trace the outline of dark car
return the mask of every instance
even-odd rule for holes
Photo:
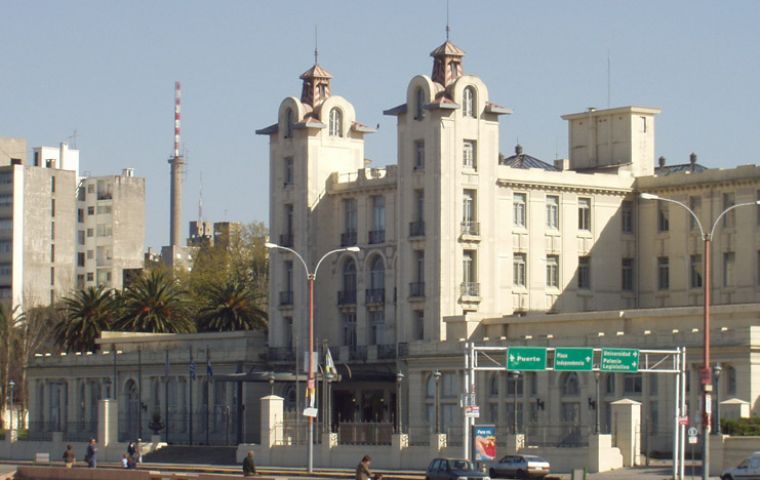
[[[542,478],[549,474],[550,470],[550,466],[549,462],[541,457],[533,455],[507,455],[497,462],[493,464],[489,470],[490,476],[494,478],[498,477],[515,478]]]
[[[473,463],[465,459],[443,458],[436,458],[431,462],[426,471],[425,480],[491,480],[487,474],[476,469]]]

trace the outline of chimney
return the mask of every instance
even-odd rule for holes
[[[515,154],[518,155],[522,155],[523,153],[523,149],[522,145],[518,144],[517,144],[515,148]]]
[[[660,156],[658,160],[658,164],[660,168],[665,167],[666,163],[666,159],[664,156]]]
[[[570,160],[568,159],[555,159],[554,162],[554,166],[560,171],[565,171],[570,170]]]
[[[693,166],[696,165],[697,161],[697,154],[693,152],[692,152],[689,157],[690,164]]]
[[[133,177],[134,175],[134,168],[124,168],[122,171],[122,176],[129,177]]]

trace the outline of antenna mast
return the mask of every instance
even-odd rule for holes
[[[449,0],[446,0],[446,39],[447,43],[449,41],[450,33],[449,11]]]

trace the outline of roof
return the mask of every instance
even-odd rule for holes
[[[305,72],[299,77],[300,79],[313,78],[333,78],[331,74],[326,70],[319,65],[315,64],[309,69]]]
[[[407,112],[407,104],[405,103],[400,105],[399,105],[390,109],[384,110],[383,113],[385,115],[389,115],[391,116],[403,114]]]
[[[278,122],[274,124],[254,131],[258,135],[270,135],[278,132],[278,126],[279,128]]]
[[[686,163],[684,164],[668,165],[655,167],[655,174],[659,176],[666,176],[671,174],[682,173],[700,173],[709,169],[701,164],[695,163]]]
[[[373,133],[377,130],[359,122],[352,122],[351,126],[352,130],[361,133]]]
[[[511,109],[502,106],[489,101],[490,102],[486,102],[485,111],[488,113],[499,115],[506,114],[508,115],[512,113]]]
[[[465,52],[456,46],[448,40],[431,52],[430,56],[435,57],[444,55],[447,56],[464,56]]]
[[[559,171],[555,166],[540,160],[532,156],[522,153],[522,146],[517,145],[515,155],[501,159],[499,164],[513,168],[527,169],[534,168],[542,169],[546,171]]]

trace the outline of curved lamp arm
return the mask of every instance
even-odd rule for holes
[[[304,268],[307,275],[308,276],[312,275],[311,274],[306,263],[299,253],[292,249],[288,247],[281,246],[270,242],[265,242],[265,246],[270,249],[279,249],[287,251],[291,253],[297,257],[300,261]]]
[[[760,200],[753,202],[749,202],[738,204],[733,205],[722,212],[716,219],[711,229],[710,233],[710,237],[712,237],[717,226],[724,215],[736,208],[744,206],[760,205]]]
[[[699,227],[700,233],[703,239],[705,237],[705,233],[701,223],[697,215],[688,206],[681,202],[671,199],[661,197],[651,193],[642,192],[640,195],[641,198],[647,200],[657,200],[676,204],[682,207],[688,211],[694,219]]]
[[[323,255],[317,263],[313,273],[314,278],[316,279],[316,275],[320,265],[324,259],[330,255],[337,253],[346,251],[353,252],[358,252],[360,251],[359,247],[353,246],[352,247],[348,247],[336,249],[329,251]]]

